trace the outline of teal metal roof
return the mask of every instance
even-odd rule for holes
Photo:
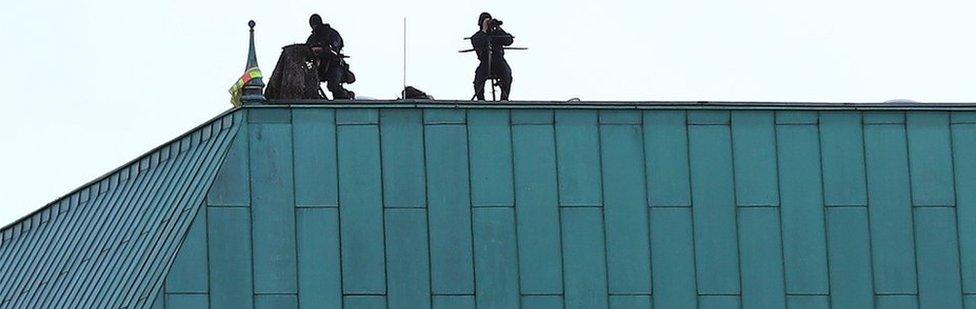
[[[151,304],[197,210],[200,206],[234,135],[242,123],[242,113],[228,113],[214,119],[181,137],[82,187],[28,216],[4,228],[0,252],[0,308],[143,308]]]
[[[976,152],[976,116],[971,105],[867,105],[823,104],[577,103],[518,102],[498,105],[462,102],[373,102],[339,104],[250,107],[247,126],[235,143],[208,200],[206,217],[199,217],[180,256],[156,305],[160,308],[340,308],[650,308],[774,308],[881,307],[959,308],[976,298],[976,244],[976,200],[972,197]]]
[[[197,150],[213,160],[187,160],[184,165],[202,178],[157,178],[183,169],[159,165],[128,179],[127,191],[152,183],[199,193],[175,205],[82,208],[78,220],[59,224],[43,215],[61,201],[3,231],[19,234],[38,217],[38,232],[68,226],[94,233],[44,233],[34,245],[5,240],[0,247],[0,291],[14,298],[0,308],[79,303],[93,307],[214,308],[518,308],[786,308],[902,308],[959,308],[976,305],[976,161],[976,104],[878,104],[686,102],[516,102],[497,104],[445,101],[296,102],[292,105],[248,106],[220,119],[222,142]],[[155,211],[181,214],[162,224],[153,241],[104,252],[75,238],[119,244],[126,238],[111,224],[130,220],[79,220],[122,213],[160,223]],[[114,260],[132,268],[75,260],[81,267],[57,279],[63,267],[23,269],[7,265],[53,265],[73,257],[114,257],[114,252],[128,252]],[[113,190],[84,197],[98,205],[113,205]],[[130,195],[162,196],[175,191],[143,189]],[[30,280],[34,271],[56,279]],[[80,250],[43,244],[73,243]],[[64,201],[83,200],[80,190]],[[132,226],[142,232],[152,225]]]

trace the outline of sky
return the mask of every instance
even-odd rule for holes
[[[281,47],[306,40],[309,14],[318,13],[344,36],[349,62],[359,81],[347,87],[362,96],[396,98],[404,78],[404,22],[406,18],[406,82],[440,99],[468,99],[472,96],[471,82],[477,62],[473,54],[456,53],[470,46],[462,39],[477,31],[477,15],[484,10],[492,13],[526,50],[507,53],[514,77],[512,100],[529,100],[736,101],[881,102],[897,98],[924,102],[976,102],[976,42],[974,38],[976,2],[960,0],[905,1],[901,0],[737,0],[633,1],[541,0],[285,1],[230,1],[33,0],[4,2],[0,15],[0,88],[3,108],[0,133],[0,226],[19,218],[230,108],[227,88],[243,73],[247,48],[247,20],[255,19],[258,60],[266,76],[271,75]]]

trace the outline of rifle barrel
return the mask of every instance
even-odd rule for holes
[[[496,38],[512,38],[514,39],[515,37],[511,35],[488,35],[485,37]],[[465,37],[464,40],[469,40],[473,37]]]
[[[528,48],[526,47],[503,47],[504,50],[528,50]],[[475,51],[475,49],[467,49],[463,50],[459,50],[458,52],[460,53],[464,53],[471,52]]]

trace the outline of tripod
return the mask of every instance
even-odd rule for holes
[[[492,101],[497,101],[496,93],[496,89],[500,84],[500,77],[497,76],[492,69],[494,48],[493,43],[494,45],[493,38],[515,38],[510,35],[487,35],[487,64],[488,78],[491,82],[491,87]],[[511,47],[503,46],[502,50],[526,50],[529,48],[521,47]],[[470,49],[460,50],[459,53],[465,53],[474,51],[478,51],[474,48]],[[472,101],[476,99],[477,93],[471,97]],[[468,36],[465,40],[470,40],[473,38]],[[478,85],[482,87],[484,85]]]

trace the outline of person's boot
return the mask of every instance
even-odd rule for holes
[[[329,84],[327,87],[332,94],[334,100],[338,100],[351,99],[350,94],[351,92],[343,88],[341,84]]]

